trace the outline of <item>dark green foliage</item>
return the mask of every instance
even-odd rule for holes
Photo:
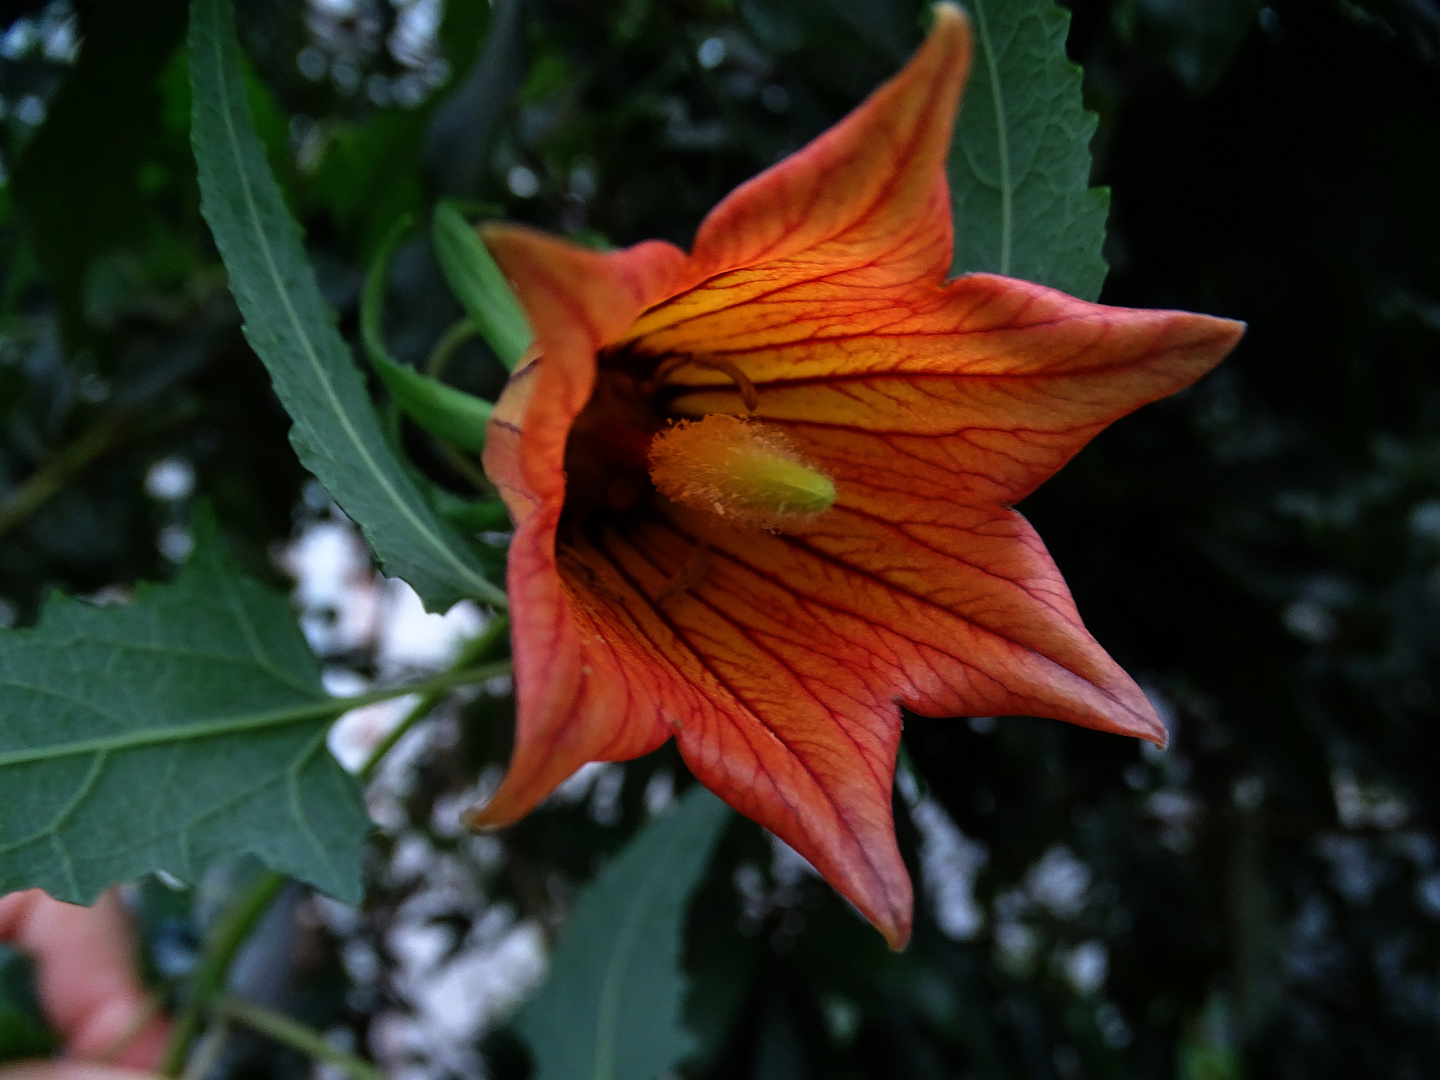
[[[25,148],[12,179],[15,208],[40,266],[54,290],[64,330],[74,343],[88,335],[82,307],[87,274],[95,258],[144,239],[151,225],[143,190],[142,166],[159,127],[158,77],[179,43],[185,23],[185,0],[157,0],[134,11],[124,5],[100,2],[82,5],[79,31],[85,46],[70,77],[52,102],[46,122]]]
[[[1440,409],[1434,365],[1440,342],[1440,78],[1431,2],[1282,0],[1266,5],[1073,0],[1068,55],[1085,68],[1085,104],[1099,116],[1094,170],[1072,153],[1064,175],[1109,186],[1113,198],[1104,302],[1210,311],[1250,322],[1236,356],[1193,391],[1119,423],[1022,507],[1049,543],[1095,636],[1169,708],[1174,750],[1159,758],[1126,741],[1019,717],[990,724],[908,718],[904,740],[924,789],[896,811],[921,898],[914,943],[897,957],[829,891],[742,822],[725,833],[692,908],[682,961],[692,987],[683,1025],[697,1040],[685,1080],[931,1080],[1324,1080],[1429,1078],[1440,1055],[1440,755],[1436,725],[1440,662]],[[342,336],[354,343],[362,273],[399,209],[424,213],[442,192],[498,204],[504,215],[588,242],[688,241],[703,214],[732,187],[833,122],[900,63],[922,34],[924,4],[875,0],[547,0],[491,5],[446,4],[450,79],[411,111],[300,74],[295,57],[312,39],[293,5],[241,4],[240,34],[273,110],[265,143]],[[78,594],[164,574],[156,534],[187,519],[188,501],[147,498],[142,477],[158,458],[187,459],[248,570],[269,575],[266,548],[289,537],[303,476],[284,437],[289,423],[243,339],[187,173],[185,71],[166,65],[141,167],[147,233],[92,262],[86,350],[59,345],[56,293],[7,196],[0,200],[0,503],[98,426],[119,423],[121,436],[0,537],[0,591],[26,625],[49,584]],[[592,800],[544,808],[504,835],[505,857],[484,892],[555,931],[575,892],[643,826],[646,783],[680,765],[672,749],[628,766],[613,816]],[[461,315],[426,242],[397,253],[385,319],[396,359],[415,366]],[[508,756],[509,712],[484,698],[469,709],[461,750],[434,753],[405,804],[417,823]],[[924,807],[940,807],[983,852],[973,937],[946,935],[927,888],[936,845]],[[404,446],[457,512],[493,529],[497,507],[450,468],[423,433],[406,430]],[[1062,847],[1089,873],[1074,905],[1042,903],[1035,868]],[[475,342],[458,351],[446,379],[493,399],[504,367]],[[6,101],[49,92],[71,69],[6,59]],[[0,151],[14,173],[39,138],[12,116],[0,126]],[[367,913],[384,926],[406,894],[377,873]],[[524,1052],[485,1044],[496,1080],[531,1076]],[[1109,964],[1098,986],[1071,978],[1082,946],[1100,945]],[[1067,238],[1020,221],[1042,269]],[[1090,129],[1073,94],[1062,105],[1069,145],[1083,147]],[[961,258],[988,218],[966,206],[958,222]],[[383,43],[359,60],[363,76],[396,74]],[[367,1016],[388,1002],[368,989],[350,1019],[363,1041]],[[697,49],[713,36],[726,43],[721,63],[702,68]],[[1058,40],[1063,12],[1031,22]],[[986,3],[992,28],[1017,8]],[[984,117],[977,84],[962,115]],[[377,41],[394,27],[383,3]]]
[[[245,323],[247,339],[268,367],[278,395],[296,424],[290,435],[299,457],[366,534],[387,572],[404,578],[432,607],[443,608],[465,596],[503,602],[502,596],[486,578],[477,558],[426,503],[387,444],[349,349],[336,331],[334,310],[323,299],[300,242],[300,237],[269,171],[244,98],[238,49],[227,7],[217,0],[196,0],[190,32],[194,143],[204,215],[213,232]]]
[[[1107,269],[1101,254],[1110,195],[1103,189],[1090,189],[1090,142],[1097,120],[1080,106],[1080,70],[1066,58],[1063,49],[1070,17],[1051,0],[972,0],[969,6],[975,43],[972,72],[957,127],[949,168],[955,217],[954,272],[984,271],[1032,280],[1093,301],[1099,294]]]
[[[704,871],[729,812],[719,799],[697,784],[664,816],[646,826],[579,896],[562,940],[553,957],[551,975],[536,998],[526,1005],[516,1022],[536,1061],[536,1080],[639,1080],[658,1076],[690,1053],[694,1042],[680,1025],[685,981],[678,967],[689,898]]]
[[[369,825],[356,785],[327,752],[324,734],[338,710],[320,685],[318,664],[305,643],[284,598],[236,574],[211,523],[201,519],[196,552],[172,584],[141,586],[133,604],[98,607],[56,596],[47,602],[35,629],[0,631],[0,851],[0,893],[39,886],[58,899],[90,904],[105,887],[162,869],[190,882],[214,862],[248,854],[334,895],[353,901],[360,897],[360,854]]]
[[[47,1028],[36,1001],[33,966],[29,958],[6,946],[0,946],[0,1067],[9,1062],[48,1056],[57,1048],[55,1036]]]

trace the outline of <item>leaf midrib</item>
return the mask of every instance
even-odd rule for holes
[[[669,867],[674,850],[684,838],[677,835],[664,849],[664,857],[655,861],[637,893],[637,902],[631,905],[602,980],[597,1009],[595,1053],[595,1080],[616,1080],[615,1060],[620,1004],[621,983],[629,967],[644,915],[649,910],[649,900],[662,875]]]
[[[505,594],[463,562],[413,511],[407,500],[403,499],[370,453],[340,402],[283,284],[252,190],[232,111],[235,103],[225,90],[226,70],[221,34],[212,34],[222,118],[253,233],[257,239],[274,292],[301,344],[302,352],[312,369],[336,418],[367,470],[393,505],[441,558],[461,574],[481,598],[503,611],[506,607]]]
[[[71,742],[0,753],[0,768],[91,754],[105,754],[176,742],[187,742],[279,727],[336,716],[356,708],[399,697],[479,682],[510,671],[510,662],[506,661],[460,672],[451,672],[417,683],[380,689],[364,694],[347,697],[327,697],[299,705],[112,734]],[[86,702],[84,706],[100,713],[99,707]]]
[[[984,10],[983,0],[971,0],[977,26],[977,33],[985,58],[991,89],[997,136],[997,151],[1001,205],[1001,243],[998,272],[1002,276],[1009,276],[1013,243],[1013,184],[1010,172],[1007,120],[1004,108],[1002,90],[995,52]]]

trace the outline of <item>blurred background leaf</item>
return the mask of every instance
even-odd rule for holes
[[[57,1048],[57,1039],[45,1024],[37,1002],[33,964],[26,956],[7,946],[0,945],[0,1064],[50,1056]]]
[[[686,980],[680,966],[685,918],[692,893],[705,870],[720,832],[730,816],[726,805],[697,784],[663,816],[647,825],[579,895],[541,991],[520,1013],[516,1025],[535,1058],[537,1080],[613,1080],[655,1077],[676,1065],[694,1046],[681,1023]]]
[[[158,77],[182,37],[186,12],[184,0],[162,0],[136,7],[100,1],[78,6],[75,34],[84,40],[85,48],[15,167],[11,183],[16,212],[41,269],[54,292],[61,325],[73,348],[89,336],[82,310],[86,275],[96,257],[143,239],[153,226],[141,186],[158,182],[142,170],[158,132]]]

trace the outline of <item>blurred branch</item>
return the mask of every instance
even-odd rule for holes
[[[355,1080],[386,1080],[384,1074],[371,1063],[331,1045],[316,1031],[281,1013],[256,1004],[226,998],[218,1004],[218,1009],[224,1017],[249,1027],[315,1060],[329,1063],[345,1071]]]
[[[486,167],[486,153],[493,127],[523,81],[526,69],[523,39],[525,0],[495,0],[484,50],[452,95],[437,109],[429,131],[425,153],[427,164],[439,191],[453,195],[468,196],[478,188]]]
[[[43,504],[102,457],[126,441],[144,420],[146,437],[192,418],[193,413],[185,408],[158,408],[161,397],[202,370],[211,355],[206,341],[196,339],[166,353],[166,362],[141,369],[119,389],[111,400],[111,411],[45,462],[0,500],[0,538],[7,536]]]
[[[394,729],[376,746],[357,774],[363,782],[370,778],[388,753],[413,726],[432,712],[449,688],[426,692]],[[474,664],[488,660],[498,651],[498,647],[507,639],[510,625],[509,616],[497,615],[490,622],[484,631],[465,644],[452,669],[466,671]],[[487,666],[492,672],[491,677],[507,673],[508,665],[497,662]]]
[[[211,1028],[199,1043],[180,1080],[205,1080],[220,1059],[232,1033],[232,1024],[227,1020],[223,1020]]]
[[[220,921],[208,939],[190,989],[190,995],[177,1019],[159,1071],[165,1077],[180,1077],[202,1027],[204,1007],[224,987],[232,963],[262,917],[288,880],[287,875],[274,871],[267,871],[257,879]]]
[[[81,472],[124,440],[134,426],[135,417],[128,413],[111,413],[42,465],[0,502],[0,538],[8,535],[31,514]]]

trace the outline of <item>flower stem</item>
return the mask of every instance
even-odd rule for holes
[[[196,1043],[188,1062],[179,1080],[206,1080],[223,1053],[233,1032],[231,1022],[222,1019],[219,1023],[212,1025]]]
[[[451,327],[434,347],[428,359],[425,371],[433,378],[439,379],[456,349],[461,344],[480,332],[468,317],[460,320]]]
[[[442,686],[424,692],[416,704],[399,723],[374,749],[357,774],[362,781],[370,779],[387,754],[413,726],[430,714],[450,687]],[[509,630],[509,617],[498,614],[492,619],[483,632],[465,644],[454,666],[458,670],[469,670],[474,665],[490,657],[505,640]],[[513,667],[507,661],[487,664],[482,670],[488,672],[486,678],[509,673]]]
[[[218,1002],[218,1010],[222,1016],[251,1028],[315,1060],[327,1062],[341,1068],[354,1080],[386,1080],[384,1074],[371,1063],[332,1046],[316,1031],[281,1013],[256,1004],[228,998]]]
[[[233,960],[288,879],[283,873],[266,870],[246,891],[235,905],[226,913],[210,935],[191,984],[189,997],[177,1018],[160,1070],[163,1077],[179,1077],[202,1028],[204,1008],[223,988]]]
[[[223,990],[233,960],[288,879],[286,875],[269,870],[256,880],[219,922],[207,942],[190,987],[190,994],[177,1019],[160,1068],[161,1076],[180,1077],[202,1028],[204,1010]],[[369,779],[389,751],[412,726],[429,714],[448,690],[512,672],[510,660],[483,662],[496,654],[508,638],[509,618],[497,614],[480,634],[466,643],[450,670],[409,686],[393,687],[348,699],[334,699],[341,705],[335,712],[419,691],[421,700],[373,751],[358,773],[362,781]],[[273,1023],[276,1017],[289,1026],[290,1037],[300,1032],[326,1050],[312,1054],[348,1069],[356,1080],[373,1080],[382,1076],[368,1064],[337,1051],[308,1029],[274,1013],[266,1023]],[[305,1052],[311,1053],[275,1029],[262,1027],[253,1019],[259,1006],[233,1004],[221,1006],[226,1014]],[[232,1011],[235,1005],[252,1012],[244,1016]]]

